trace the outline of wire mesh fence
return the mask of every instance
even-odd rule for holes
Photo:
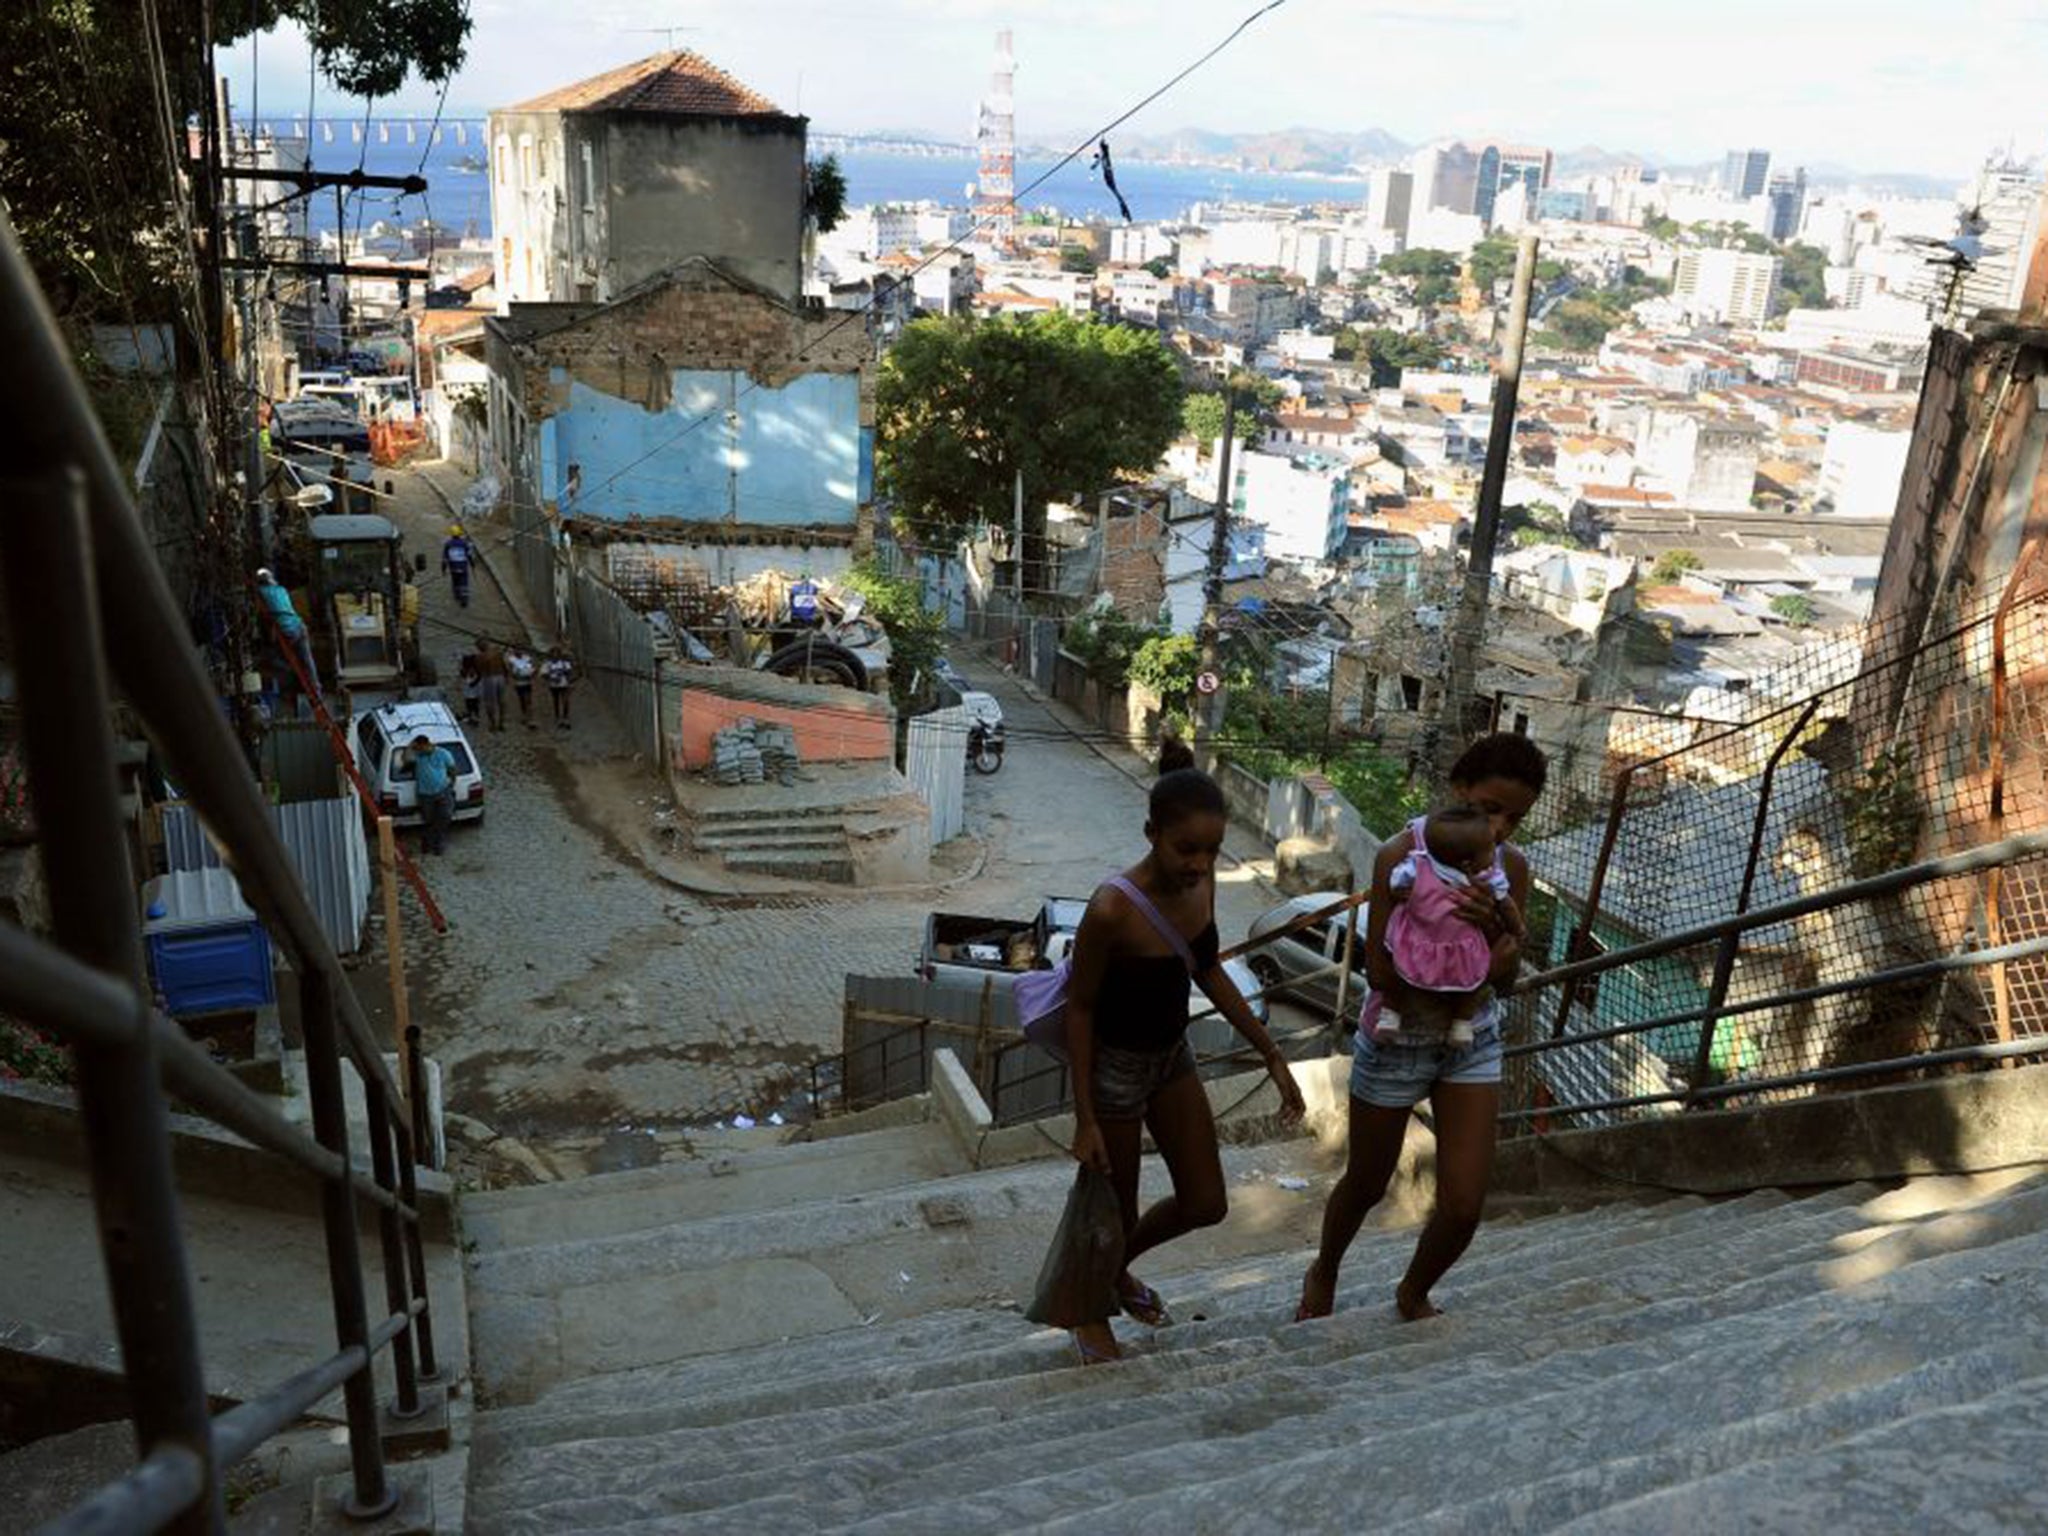
[[[1597,731],[1576,719],[1543,800],[1522,831],[1536,883],[1530,962],[1541,970],[1635,946],[1730,916],[1837,889],[1886,871],[2048,826],[2048,563],[2020,560],[2005,588],[1938,611],[1924,640],[1866,633],[1818,642],[1785,667],[1741,690],[1695,688],[1677,717],[1609,710]],[[1509,1008],[1509,1045],[1578,1038],[1585,1043],[1511,1057],[1506,1106],[1513,1111],[1710,1089],[2048,1034],[2048,957],[2025,948],[2048,934],[2048,859],[2035,858],[1873,899],[1848,902],[1515,997]],[[2018,958],[1933,970],[1944,957],[2017,946]],[[1675,1102],[1565,1117],[1581,1125],[1672,1110]],[[1917,967],[1914,980],[1867,987],[1870,976]],[[1814,1092],[1799,1084],[1760,1097]]]

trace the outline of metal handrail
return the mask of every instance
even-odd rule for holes
[[[70,1042],[113,1316],[132,1403],[139,1465],[49,1529],[220,1532],[226,1525],[221,1470],[338,1386],[346,1398],[352,1482],[343,1512],[367,1519],[398,1502],[385,1470],[371,1361],[391,1348],[399,1420],[420,1413],[419,1380],[435,1375],[410,1124],[362,1009],[314,914],[196,659],[130,498],[3,211],[0,215],[0,334],[12,462],[28,477],[9,486],[17,511],[0,522],[0,573],[20,667],[21,712],[54,928],[68,955],[16,931],[0,928],[0,1002]],[[212,831],[251,906],[280,943],[296,974],[314,1131],[308,1139],[152,1010],[113,767],[108,667]],[[210,1417],[171,1154],[166,1084],[205,1114],[318,1177],[337,1353],[218,1421]],[[377,1208],[388,1315],[373,1329],[366,1314],[355,1200],[360,1193]],[[371,1169],[367,1180],[353,1164],[341,1075],[345,1054],[363,1082]]]

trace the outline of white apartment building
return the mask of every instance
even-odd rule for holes
[[[1667,492],[1681,506],[1698,511],[1744,511],[1750,509],[1763,431],[1754,421],[1710,415],[1696,410],[1655,410],[1645,415],[1635,437],[1636,483],[1642,489]]]
[[[1113,227],[1109,234],[1108,260],[1111,264],[1141,266],[1156,259],[1171,259],[1176,243],[1161,225],[1144,224]]]
[[[1279,220],[1231,220],[1212,224],[1209,228],[1208,264],[1217,267],[1279,268],[1283,266],[1283,239],[1288,227]]]
[[[1415,181],[1413,172],[1403,169],[1380,168],[1370,172],[1366,202],[1368,229],[1390,238],[1390,243],[1380,246],[1384,250],[1399,250],[1398,243],[1407,229],[1412,210]]]
[[[1848,518],[1889,519],[1895,510],[1911,441],[1911,433],[1882,430],[1857,422],[1836,421],[1828,429],[1819,482],[1820,497],[1831,504],[1832,515]]]
[[[1284,285],[1247,278],[1217,278],[1209,284],[1211,310],[1234,339],[1247,346],[1256,346],[1271,341],[1283,330],[1296,324],[1301,306],[1295,292]]]
[[[1350,490],[1349,467],[1338,460],[1313,457],[1289,458],[1247,449],[1235,455],[1233,511],[1237,516],[1266,529],[1265,550],[1271,557],[1321,563],[1336,556],[1346,537]]]
[[[1680,254],[1672,297],[1693,319],[1759,328],[1769,318],[1783,266],[1779,256],[1724,249],[1687,249]]]
[[[1111,305],[1119,316],[1147,325],[1156,324],[1161,310],[1172,308],[1174,285],[1170,279],[1161,279],[1141,266],[1117,268],[1110,273]]]
[[[1984,166],[1967,201],[1982,222],[1981,251],[1975,267],[1962,286],[1962,318],[1967,319],[1984,308],[2016,309],[2025,281],[2029,259],[2042,217],[2043,183],[2030,167],[1998,156]]]
[[[1784,344],[1800,350],[1845,345],[1860,348],[1925,346],[1932,326],[1925,303],[1886,293],[1867,296],[1863,305],[1854,309],[1793,309],[1785,316]]]

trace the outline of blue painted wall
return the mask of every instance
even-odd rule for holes
[[[622,521],[639,519],[791,525],[854,525],[858,504],[872,498],[873,434],[859,425],[859,382],[855,375],[818,373],[800,376],[779,389],[756,385],[743,372],[676,370],[668,409],[657,413],[574,380],[569,385],[569,407],[543,422],[541,448],[542,494],[560,498],[571,463],[580,466],[583,492],[567,515]],[[556,369],[557,387],[567,377]]]

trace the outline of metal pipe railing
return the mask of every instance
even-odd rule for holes
[[[89,568],[82,478],[58,454],[28,456],[36,477],[7,486],[8,513],[0,518],[0,579],[16,655],[36,660],[17,669],[21,712],[54,935],[80,964],[127,981],[128,996],[113,1017],[128,1021],[119,1044],[83,1039],[74,1048],[76,1082],[112,1311],[129,1385],[138,1447],[145,1461],[165,1449],[184,1452],[198,1467],[198,1494],[169,1520],[169,1530],[194,1536],[221,1528],[225,1509],[211,1463],[211,1431],[201,1368],[192,1289],[171,1168],[169,1127],[152,1034],[140,1027],[145,958],[121,818],[105,672],[98,636],[99,599]]]
[[[397,1503],[383,1466],[371,1366],[378,1349],[392,1345],[402,1412],[417,1410],[416,1375],[434,1373],[411,1130],[363,1011],[315,917],[196,659],[117,470],[3,211],[0,215],[0,338],[12,365],[3,377],[16,460],[31,478],[10,485],[17,514],[0,519],[0,571],[19,669],[27,754],[56,934],[68,957],[11,930],[0,930],[0,998],[72,1043],[104,1262],[141,1456],[137,1467],[51,1529],[223,1531],[222,1450],[239,1457],[339,1384],[346,1403],[353,1488],[344,1512],[367,1519]],[[133,886],[115,779],[107,664],[202,815],[248,900],[297,971],[314,1136],[290,1125],[150,1007]],[[210,1421],[171,1162],[166,1084],[205,1114],[319,1177],[338,1353],[218,1422]],[[390,1316],[371,1328],[365,1313],[354,1199],[361,1192],[377,1206]],[[367,1181],[352,1163],[340,1068],[344,1050],[364,1081],[372,1171]]]
[[[1575,1115],[1742,1097],[1833,1081],[1848,1081],[1940,1065],[1982,1061],[2002,1062],[2048,1054],[2048,1037],[1952,1048],[1908,1056],[1813,1069],[1766,1078],[1748,1079],[1693,1090],[1677,1091],[1566,1105],[1555,1104],[1503,1112],[1498,1118],[1508,1123],[1556,1115]]]
[[[2048,936],[1896,967],[1841,981],[1819,984],[1723,1005],[1718,1011],[1723,1018],[1771,1009],[1789,1007],[1851,993],[1924,980],[1982,966],[2004,964],[2048,954]],[[1571,1033],[1561,1038],[1529,1041],[1504,1046],[1504,1057],[1535,1054],[1666,1029],[1704,1020],[1714,1010],[1711,1004],[1677,1013]]]
[[[101,606],[91,639],[96,656],[102,637],[113,675],[225,853],[251,906],[300,971],[317,969],[335,982],[351,1057],[366,1080],[387,1074],[368,1023],[296,877],[289,855],[271,822],[207,677],[183,638],[185,627],[96,416],[24,257],[10,220],[0,213],[0,353],[9,363],[0,373],[0,406],[5,408],[11,452],[20,465],[74,466],[83,476],[93,576],[99,591],[120,593],[120,601]],[[51,649],[44,631],[34,647],[40,661]]]

